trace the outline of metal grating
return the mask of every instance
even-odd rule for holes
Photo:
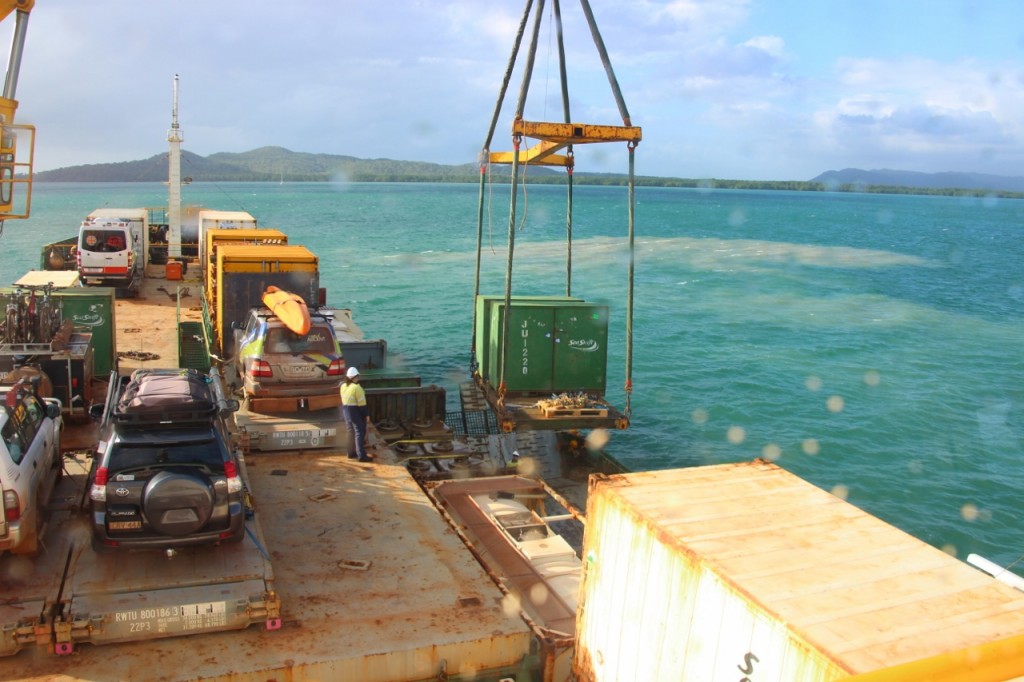
[[[211,366],[211,360],[204,336],[202,322],[181,322],[178,327],[179,339],[179,367],[196,369],[204,373],[209,371]]]
[[[456,412],[447,412],[445,416],[445,423],[451,430],[454,437],[488,436],[500,433],[495,413],[489,410],[471,410]]]

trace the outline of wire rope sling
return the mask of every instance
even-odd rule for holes
[[[563,122],[526,121],[524,112],[536,58],[538,39],[544,15],[545,0],[527,0],[480,158],[479,201],[471,363],[471,373],[493,407],[505,432],[518,428],[628,427],[631,414],[635,248],[635,150],[642,137],[641,128],[633,126],[588,0],[579,0],[624,125],[573,124],[570,111],[560,0],[551,0],[551,14],[556,33],[563,116]],[[571,310],[590,305],[572,296],[574,145],[625,141],[628,154],[628,265],[626,295],[624,410],[619,412],[603,401],[604,381],[603,366],[599,386],[594,386],[599,397],[597,409],[587,409],[590,402],[586,389],[569,396],[565,391],[579,387],[570,374],[564,386],[541,372],[542,385],[508,375],[512,322],[517,307],[528,309],[550,305],[529,300],[542,297],[513,297],[512,290],[520,172],[525,187],[525,168],[530,165],[555,166],[565,168],[567,196],[564,306]],[[504,297],[480,295],[486,189],[492,164],[512,166]],[[512,152],[491,152],[491,143],[530,19],[534,15],[512,127]],[[549,395],[563,390],[563,395],[551,398],[569,399],[570,407],[561,409],[557,401],[540,401],[530,409],[521,401],[513,407],[510,401],[546,391]],[[603,317],[607,337],[607,306],[592,313],[593,319]],[[538,140],[535,146],[523,150],[523,138]],[[522,343],[527,345],[527,321],[522,321]],[[518,360],[522,374],[528,374],[525,357]],[[515,351],[524,355],[530,350],[525,346]],[[553,323],[555,338],[562,327]]]

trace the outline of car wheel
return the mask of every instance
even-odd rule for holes
[[[143,508],[150,525],[157,533],[177,537],[182,537],[196,532],[203,528],[212,515],[215,498],[213,487],[208,478],[201,474],[161,471],[150,479],[143,494]]]

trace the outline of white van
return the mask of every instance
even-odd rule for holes
[[[141,282],[145,265],[145,240],[148,227],[148,212],[144,209],[102,209],[93,212],[80,226],[77,254],[78,271],[84,284],[114,287],[132,296],[136,294]]]

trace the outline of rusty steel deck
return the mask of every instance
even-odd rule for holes
[[[217,602],[217,580],[194,577],[205,569],[226,580],[242,572],[229,556],[231,548],[213,547],[172,557],[130,552],[109,557],[96,555],[82,544],[68,562],[68,542],[88,540],[88,514],[74,508],[79,489],[67,494],[47,531],[46,551],[33,561],[0,559],[0,583],[5,587],[2,608],[33,617],[56,602],[73,603],[78,590],[88,590],[88,604],[80,594],[79,642],[65,655],[55,655],[53,642],[26,643],[15,653],[0,657],[0,680],[245,680],[296,679],[381,681],[434,679],[448,675],[511,675],[530,664],[531,631],[440,515],[397,457],[376,433],[371,433],[372,465],[353,462],[336,449],[249,453],[244,462],[260,532],[242,543],[256,549],[272,566],[273,590],[280,603],[280,629],[269,630],[259,622],[259,605],[249,605],[256,624],[236,630],[154,638],[144,631],[132,634],[130,624],[120,629],[139,640],[125,642],[82,635],[102,624],[89,613],[107,613],[115,598],[104,593],[130,594],[136,600],[165,599],[183,585],[212,588],[208,603]],[[173,292],[180,286],[199,294],[199,285],[191,268],[185,281],[172,283],[154,277],[153,266],[138,299],[118,300],[118,347],[122,374],[138,367],[174,367],[176,356]],[[88,425],[69,428],[69,442],[75,443],[75,461],[87,471],[89,462],[80,449],[89,439]],[[54,598],[54,584],[64,587]]]

